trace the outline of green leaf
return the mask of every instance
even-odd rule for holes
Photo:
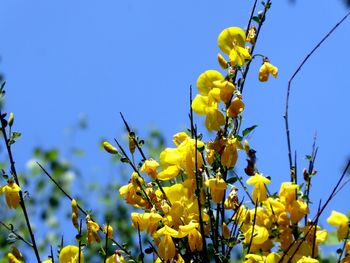
[[[257,125],[254,125],[250,127],[243,130],[242,135],[244,137],[247,135],[257,127]]]
[[[236,135],[235,138],[237,138],[238,141],[242,141],[243,139],[244,138],[239,135]]]
[[[312,160],[312,156],[310,155],[306,155],[305,157],[306,159],[311,161]]]
[[[261,21],[261,19],[257,16],[255,16],[251,19],[254,21],[258,23],[259,25]]]
[[[122,162],[125,163],[129,163],[131,162],[127,159],[129,158],[123,157],[119,160]]]
[[[10,137],[9,144],[10,145],[14,144],[17,140],[18,139],[21,137],[21,133],[19,132],[12,132]]]
[[[226,182],[228,184],[233,184],[239,179],[236,177],[231,177],[227,179]]]

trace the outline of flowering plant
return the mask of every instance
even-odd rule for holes
[[[156,262],[229,262],[235,259],[244,262],[319,262],[319,247],[326,241],[328,232],[318,225],[318,221],[325,208],[337,192],[348,168],[349,162],[327,201],[320,206],[315,216],[310,216],[309,197],[311,181],[315,174],[314,166],[317,150],[315,146],[309,160],[309,168],[303,170],[302,184],[298,183],[297,170],[291,156],[288,122],[288,99],[290,85],[288,89],[285,119],[286,125],[290,171],[289,180],[282,183],[278,192],[274,193],[268,188],[271,178],[259,171],[256,161],[256,152],[248,140],[248,136],[257,126],[245,127],[242,116],[245,108],[244,89],[251,63],[261,58],[261,66],[256,78],[263,82],[268,81],[270,76],[277,77],[278,69],[267,56],[254,53],[261,29],[271,6],[271,1],[262,2],[263,11],[256,14],[256,1],[253,8],[246,28],[228,27],[218,35],[218,46],[222,53],[218,53],[218,66],[221,70],[208,70],[199,75],[197,82],[198,93],[193,99],[191,89],[190,126],[187,131],[181,131],[173,136],[173,146],[162,150],[157,161],[147,157],[141,142],[122,115],[128,134],[128,151],[115,139],[115,144],[104,140],[103,147],[107,153],[118,157],[125,163],[129,164],[133,170],[129,182],[118,189],[120,197],[135,210],[130,215],[133,229],[138,232],[140,253],[138,257],[133,256],[126,246],[119,244],[114,238],[115,232],[108,221],[103,227],[93,218],[92,214],[82,208],[77,200],[68,195],[41,165],[42,170],[71,201],[71,221],[76,230],[78,244],[62,246],[58,256],[59,263],[84,262],[84,251],[94,244],[105,240],[105,245],[101,245],[101,252],[105,262],[145,261],[146,256]],[[41,261],[26,209],[25,202],[11,152],[11,145],[15,140],[16,134],[10,130],[15,120],[12,113],[8,119],[6,114],[0,113],[3,136],[11,164],[11,176],[6,177],[8,183],[0,187],[0,193],[4,194],[8,208],[14,209],[21,208],[25,217],[31,240],[30,245],[33,249],[37,262]],[[350,262],[349,217],[334,210],[328,219],[329,224],[337,228],[337,238],[344,244],[339,257],[339,262]],[[210,140],[204,141],[193,118],[194,113],[204,117],[205,128],[214,135]],[[24,258],[14,246],[8,254],[8,262],[23,262]],[[109,240],[119,248],[112,253],[108,252]],[[242,168],[237,165],[239,158],[245,158],[247,162],[246,167]],[[143,248],[142,235],[147,236],[148,248]],[[134,155],[137,150],[142,160],[137,164]],[[52,255],[43,262],[55,262]]]

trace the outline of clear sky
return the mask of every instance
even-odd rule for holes
[[[55,145],[63,149],[70,143],[65,129],[74,124],[82,113],[86,114],[89,125],[88,130],[77,134],[73,143],[87,151],[80,164],[82,171],[88,180],[95,180],[111,172],[108,157],[97,148],[101,138],[121,138],[123,126],[118,113],[122,111],[132,126],[143,134],[153,126],[159,128],[166,136],[170,145],[172,135],[188,126],[188,91],[191,84],[195,87],[197,76],[207,69],[219,69],[216,58],[218,51],[217,36],[224,28],[232,26],[246,27],[252,1],[211,1],[207,0],[151,1],[75,1],[14,0],[1,2],[0,31],[1,35],[0,48],[1,61],[0,68],[7,82],[7,111],[14,111],[16,122],[15,128],[22,132],[23,136],[13,149],[18,168],[24,170],[26,160],[30,159],[32,148],[37,145],[48,148]],[[272,63],[279,67],[279,77],[266,83],[258,83],[257,76],[261,61],[257,60],[253,63],[244,91],[245,110],[243,115],[245,128],[255,124],[259,126],[250,138],[251,146],[257,150],[259,171],[272,177],[274,191],[278,190],[279,184],[289,178],[286,140],[283,119],[287,82],[299,63],[314,46],[347,11],[341,1],[311,0],[292,3],[286,0],[274,0],[261,33],[256,51],[269,57]],[[312,197],[316,206],[319,199],[326,199],[350,156],[349,123],[350,72],[348,47],[350,27],[350,20],[344,23],[310,60],[293,83],[290,104],[290,125],[293,151],[297,150],[299,173],[307,164],[304,156],[310,153],[314,134],[317,133],[318,157],[316,163],[317,175],[314,180]],[[342,212],[349,212],[350,184],[331,202],[331,207]],[[203,124],[203,118],[196,118],[199,124]],[[331,213],[329,209],[321,222]],[[112,174],[117,181],[118,174]],[[237,171],[242,174],[242,166]]]

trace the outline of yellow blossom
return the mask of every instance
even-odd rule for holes
[[[312,258],[308,256],[309,257],[303,256],[301,256],[303,257],[299,259],[296,263],[318,263],[320,262],[316,259]]]
[[[294,200],[291,206],[287,208],[290,214],[290,218],[293,223],[298,223],[303,217],[309,213],[309,209],[307,205],[308,204],[301,200]]]
[[[229,168],[230,168],[234,167],[237,161],[238,157],[238,155],[237,148],[241,149],[242,147],[239,141],[235,138],[230,138],[226,140],[225,147],[221,155],[221,163],[224,167]]]
[[[270,180],[262,175],[258,173],[255,174],[255,175],[249,178],[246,182],[249,185],[254,185],[254,188],[252,193],[252,197],[255,203],[256,202],[261,202],[266,200],[267,198],[267,194],[266,185],[270,183]]]
[[[254,227],[254,234],[252,234],[253,230],[253,226],[252,226],[244,233],[245,239],[246,244],[250,244],[251,241],[253,245],[258,245],[262,244],[266,241],[268,240],[269,234],[268,230],[264,227],[256,225]]]
[[[148,174],[152,179],[156,179],[157,177],[157,168],[159,165],[160,164],[156,161],[152,159],[145,161],[141,168],[141,172],[144,172]]]
[[[245,60],[249,60],[252,58],[251,57],[248,51],[244,48],[246,37],[245,33],[241,28],[235,27],[225,28],[219,35],[218,40],[218,45],[222,52],[223,52],[229,55],[231,65],[233,66],[237,64],[242,66],[245,62]]]
[[[106,263],[126,263],[126,261],[124,257],[117,251],[112,255],[110,256],[106,259]]]
[[[15,183],[13,179],[9,179],[7,185],[0,187],[0,193],[4,193],[7,205],[10,208],[17,208],[20,202],[20,197],[19,193],[21,190],[21,188]]]
[[[110,240],[113,236],[113,230],[112,226],[108,225],[104,225],[103,227],[103,231],[107,236]]]
[[[253,26],[249,29],[248,34],[246,40],[248,42],[252,44],[253,45],[255,45],[256,37],[257,30],[255,26]]]
[[[183,225],[179,226],[179,228],[178,237],[181,238],[187,236],[188,236],[188,241],[190,248],[191,251],[201,251],[203,243],[201,234],[198,230],[199,226],[199,223],[190,222],[188,225]]]
[[[76,246],[68,245],[61,249],[59,256],[59,263],[78,263],[79,257],[79,248]],[[80,251],[80,262],[83,263],[84,261],[84,256],[82,251]]]
[[[245,257],[244,263],[265,263],[266,261],[266,257],[264,256],[253,254],[247,254]]]
[[[342,240],[342,239],[346,238],[347,235],[349,231],[349,224],[348,226],[349,220],[347,216],[343,214],[333,210],[331,214],[327,219],[327,221],[329,224],[338,228],[337,230],[337,234],[338,240]]]
[[[133,212],[132,214],[131,212],[131,217],[133,225],[135,228],[140,230],[141,231],[147,230],[148,233],[154,233],[157,228],[158,222],[162,220],[162,216],[158,214],[153,212],[149,213],[144,213],[142,214]]]
[[[72,199],[71,203],[72,209],[72,222],[75,227],[76,228],[78,229],[79,228],[78,219],[78,207],[77,203],[75,199]]]
[[[9,253],[7,254],[8,258],[8,262],[11,263],[21,263],[24,261],[17,259],[19,258],[17,258],[11,253]]]
[[[231,232],[229,228],[225,222],[223,222],[222,227],[222,234],[225,239],[229,239],[231,236]]]
[[[92,244],[93,241],[100,242],[100,238],[98,234],[98,232],[100,228],[98,224],[92,220],[91,220],[90,216],[88,216],[86,217],[87,233],[87,241],[89,245]]]
[[[260,66],[259,75],[259,80],[262,82],[264,82],[268,80],[269,74],[273,75],[276,79],[278,72],[278,68],[269,63],[268,59],[265,59],[261,67]]]
[[[207,129],[210,131],[216,130],[217,131],[219,130],[221,126],[225,124],[225,120],[224,116],[218,109],[218,103],[216,100],[217,98],[215,93],[211,93],[211,96],[207,96],[197,95],[193,101],[192,102],[192,107],[193,111],[200,115],[205,115],[206,117],[205,124]],[[220,90],[218,87],[217,90],[218,99],[220,99]]]
[[[218,61],[219,65],[223,68],[221,69],[227,69],[228,67],[228,63],[224,57],[219,53],[218,56]]]
[[[231,103],[227,110],[227,113],[229,117],[237,117],[244,109],[244,104],[242,100],[240,98],[236,97]]]
[[[215,70],[207,70],[198,77],[197,82],[197,88],[200,94],[205,96],[208,95],[211,90],[215,88],[214,82],[220,80],[218,81],[224,80],[224,76],[219,72]]]
[[[205,181],[205,186],[209,188],[210,188],[210,192],[213,202],[217,204],[221,202],[223,199],[227,186],[225,182],[221,177],[222,176],[216,176],[216,178],[208,179],[210,180]]]
[[[290,205],[296,200],[296,196],[299,190],[299,186],[298,185],[291,182],[283,182],[281,185],[280,189],[279,196],[282,202],[286,204],[284,205]]]

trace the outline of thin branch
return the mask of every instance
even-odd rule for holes
[[[285,126],[287,139],[288,155],[290,170],[292,170],[292,165],[291,146],[291,141],[290,136],[288,112],[289,108],[289,99],[292,81],[300,71],[301,70],[303,66],[313,54],[321,45],[338,27],[340,25],[345,21],[350,14],[350,10],[329,32],[325,35],[307,55],[300,64],[292,75],[288,82],[287,93],[286,97],[285,112],[284,118],[285,120]]]
[[[257,3],[257,0],[255,0],[250,16],[249,21],[248,19],[248,24],[246,30],[246,37],[248,34],[249,30],[252,20],[252,19],[254,15]]]
[[[139,224],[137,224],[138,235],[139,243],[140,254],[141,262],[143,263],[144,261],[144,255],[142,246],[141,235],[140,231]]]
[[[144,161],[147,159],[142,149],[139,145],[136,139],[136,137],[132,137],[133,141],[135,144],[137,148],[143,159],[141,160]],[[121,117],[124,123],[129,134],[132,132],[122,113],[120,112]]]
[[[344,168],[343,172],[328,198],[327,199],[325,203],[313,219],[311,223],[311,228],[309,228],[305,235],[302,237],[301,241],[303,242],[306,238],[306,237],[311,230],[313,225],[314,227],[315,225],[315,223],[321,215],[326,207],[327,207],[329,203],[334,197],[337,194],[340,187],[339,187],[345,176],[350,166],[350,159],[347,163],[346,167]],[[298,240],[299,239],[295,239],[289,246],[282,256],[279,262],[283,262],[284,258],[288,253],[293,246]]]
[[[49,177],[49,178],[58,188],[69,200],[70,200],[74,199],[56,182],[56,181],[45,169],[41,164],[37,162],[38,166],[41,168],[45,175]],[[129,251],[128,251],[114,239],[111,239],[111,241],[115,243],[117,247],[131,259],[134,259],[130,253]],[[87,211],[77,204],[78,209],[86,216],[88,215]],[[104,231],[100,225],[99,229],[102,233]],[[91,220],[93,220],[92,217]]]
[[[20,184],[18,178],[17,172],[15,166],[15,162],[12,153],[10,141],[8,138],[6,131],[6,126],[7,122],[5,119],[5,115],[4,116],[0,109],[0,115],[1,129],[3,136],[4,141],[7,151],[7,152],[10,162],[11,171],[15,180],[16,184],[20,187]],[[32,245],[33,251],[34,249],[35,256],[38,262],[39,263],[41,262],[39,252],[36,243],[35,237],[33,232],[31,226],[24,199],[22,190],[19,191],[20,201],[20,205],[24,215],[28,231],[31,238]]]
[[[194,128],[195,146],[194,152],[195,158],[195,168],[196,188],[197,201],[198,207],[199,217],[200,231],[202,236],[203,250],[202,255],[204,262],[209,262],[207,250],[206,240],[204,228],[204,224],[202,216],[201,201],[200,202],[201,196],[200,188],[202,187],[202,180],[200,177],[198,169],[198,159],[197,150],[198,146],[197,145],[198,141],[197,132],[197,127]]]
[[[33,245],[29,242],[26,240],[20,235],[15,231],[14,232],[13,227],[11,227],[7,226],[4,222],[0,221],[0,224],[3,226],[9,231],[17,237],[19,241],[20,240],[23,241],[25,243],[32,248],[33,248]]]

